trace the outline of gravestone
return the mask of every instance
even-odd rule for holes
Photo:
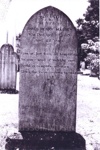
[[[59,150],[85,150],[85,141],[82,136],[75,132],[76,120],[76,106],[77,84],[77,40],[75,28],[70,20],[64,13],[59,10],[55,8],[50,6],[43,9],[39,11],[30,18],[26,24],[24,28],[21,36],[20,67],[19,102],[19,130],[23,138],[13,139],[7,139],[6,149],[9,150],[17,148],[21,149],[30,150],[52,150],[50,149]]]
[[[1,74],[2,67],[2,54],[0,50],[0,79],[1,77],[2,72]],[[1,86],[1,79],[0,81],[0,88]]]
[[[17,60],[17,54],[15,53],[13,48],[12,45],[8,44],[3,44],[5,45],[2,45],[0,53],[1,53],[0,56],[0,73],[1,71],[0,76],[1,74],[0,83],[0,90],[13,91],[17,90],[16,89],[16,85],[17,69],[17,63],[18,65]]]
[[[70,20],[65,14],[58,10],[52,7],[48,7],[41,10],[31,17],[26,24],[23,30],[21,37],[21,44],[20,67],[20,88],[19,103],[20,107],[19,112],[19,131],[34,131],[38,130],[43,131],[75,131],[76,121],[76,105],[77,83],[77,40],[75,28]]]

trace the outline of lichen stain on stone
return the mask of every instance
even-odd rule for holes
[[[51,99],[53,95],[54,88],[55,84],[54,85],[55,82],[53,78],[53,77],[49,78],[43,83],[43,92],[45,93],[45,97],[48,99]]]

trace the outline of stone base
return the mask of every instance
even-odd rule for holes
[[[0,94],[6,94],[4,93],[9,94],[18,94],[18,90],[14,89],[0,89]]]
[[[79,134],[74,132],[43,132],[38,131],[36,132],[22,132],[22,136],[25,138],[21,139],[13,139],[9,138],[5,141],[7,141],[7,143],[5,147],[6,150],[18,150],[16,149],[23,150],[86,150],[85,145],[85,141],[83,137]]]

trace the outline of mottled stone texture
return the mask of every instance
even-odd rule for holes
[[[1,47],[0,54],[0,90],[15,90],[16,88],[16,82],[17,70],[18,60],[17,55],[14,51],[13,47],[9,44],[5,44]]]
[[[30,139],[29,138],[21,139],[17,137],[18,138],[17,140],[15,136],[11,138],[7,138],[6,141],[7,143],[5,147],[6,150],[16,150],[14,149],[23,150],[86,150],[85,145],[85,141],[82,136],[74,132],[52,132],[46,131],[48,132],[35,131],[37,132],[33,132],[33,139],[28,140]]]
[[[75,131],[76,117],[76,103],[77,81],[77,45],[76,32],[74,27],[72,23],[68,17],[63,13],[57,9],[52,7],[48,7],[39,11],[29,19],[24,28],[22,33],[21,40],[21,46],[20,69],[20,82],[19,105],[19,131]]]

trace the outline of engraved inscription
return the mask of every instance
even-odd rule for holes
[[[41,52],[37,52],[35,53],[23,53],[23,56],[21,60],[23,62],[20,64],[21,72],[24,73],[34,73],[32,74],[41,73],[58,73],[65,74],[67,73],[70,65],[74,65],[75,61],[74,59],[76,56],[75,54],[73,58],[71,54],[61,53],[47,53],[45,52],[41,53],[43,52],[39,53]],[[36,58],[37,63],[33,64],[34,60],[34,57],[31,56],[35,56]],[[69,71],[71,73],[75,73],[75,71],[71,72]],[[60,68],[60,71],[57,71],[57,69],[59,70]],[[57,58],[55,57],[56,55],[57,57]],[[49,56],[51,57],[46,57]],[[25,58],[24,56],[25,54]],[[27,54],[27,58],[26,56]],[[39,69],[36,69],[37,68]],[[43,70],[44,69],[46,70]]]

